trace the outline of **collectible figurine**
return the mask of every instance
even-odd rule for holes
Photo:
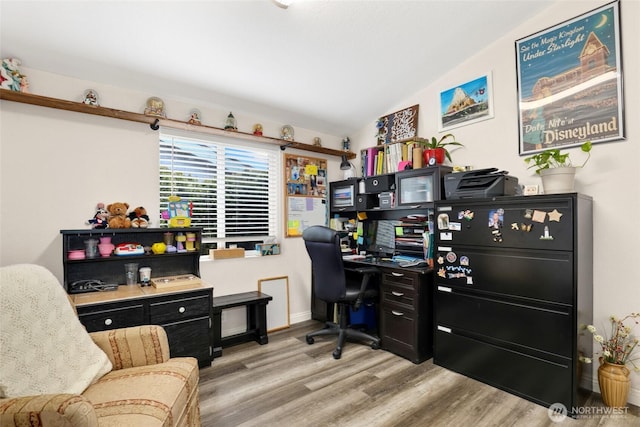
[[[230,112],[226,119],[224,129],[228,131],[237,131],[236,119],[235,118],[232,113],[233,112]]]
[[[263,128],[261,124],[258,123],[253,126],[253,134],[258,136],[262,136],[263,134]]]
[[[98,95],[93,89],[87,89],[84,94],[84,98],[83,103],[88,105],[99,106]]]
[[[199,110],[197,109],[193,109],[190,113],[190,117],[188,121],[189,124],[195,124],[200,125],[201,123],[201,114]]]
[[[163,101],[159,98],[155,97],[148,98],[144,112],[145,115],[154,116],[163,118],[167,118],[164,110],[165,106]]]
[[[0,67],[0,87],[8,90],[28,93],[28,81],[26,76],[20,73],[18,68],[21,64],[21,60],[14,58],[7,58],[2,60],[2,67]]]

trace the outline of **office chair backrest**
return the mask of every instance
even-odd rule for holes
[[[336,302],[345,296],[346,292],[346,281],[340,243],[340,237],[337,231],[330,228],[322,226],[313,226],[303,230],[303,239],[305,242],[305,246],[312,262],[312,271],[314,282],[314,288],[315,296],[320,299],[327,302]]]

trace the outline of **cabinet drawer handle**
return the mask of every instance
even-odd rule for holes
[[[404,296],[404,293],[393,291],[392,290],[391,294],[397,297],[401,297]]]
[[[112,319],[108,318],[106,319],[105,319],[104,323],[106,326],[110,326],[113,322]]]
[[[403,316],[404,314],[404,313],[393,310],[391,311],[393,315],[398,316]]]
[[[403,277],[404,275],[403,273],[391,272],[392,275],[396,277]]]
[[[184,313],[186,311],[185,307],[181,306],[181,308],[180,306],[178,310],[179,312],[180,313]]]

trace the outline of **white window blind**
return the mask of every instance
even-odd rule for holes
[[[191,226],[203,228],[203,242],[248,241],[258,240],[277,235],[277,222],[279,153],[274,147],[258,147],[257,144],[208,135],[186,136],[163,128],[160,133],[159,154],[160,206],[162,211],[167,209],[169,195],[176,195],[193,203]]]

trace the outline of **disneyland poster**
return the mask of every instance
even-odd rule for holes
[[[516,41],[519,117],[520,156],[552,148],[579,146],[586,141],[596,143],[624,139],[622,76],[619,28],[619,2],[615,2],[525,38]]]

